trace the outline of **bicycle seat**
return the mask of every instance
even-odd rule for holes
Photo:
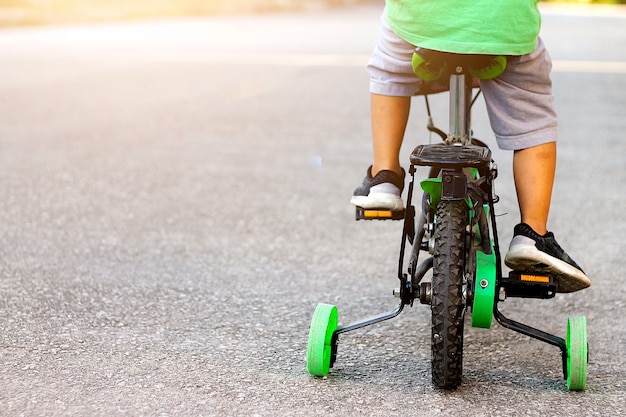
[[[465,54],[459,54],[432,50],[418,47],[415,51],[412,58],[412,64],[413,70],[418,77],[426,81],[435,81],[445,75],[458,74],[458,68],[461,68],[461,73],[466,72],[479,79],[493,79],[500,75],[506,67],[506,57],[501,55]]]

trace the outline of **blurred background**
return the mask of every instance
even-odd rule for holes
[[[246,13],[261,12],[281,10],[296,10],[309,8],[346,5],[371,2],[378,0],[135,0],[131,1],[125,0],[0,0],[0,27],[5,26],[100,21],[172,16],[196,16],[215,14]]]
[[[53,24],[118,20],[173,16],[197,16],[215,14],[248,13],[282,10],[297,10],[324,7],[333,7],[369,3],[381,3],[385,0],[135,0],[131,1],[125,0],[0,0],[0,27],[23,25]],[[583,3],[626,4],[626,0],[567,0],[572,3]]]

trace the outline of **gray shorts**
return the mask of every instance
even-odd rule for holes
[[[557,117],[553,106],[552,85],[550,74],[552,66],[551,59],[540,37],[536,49],[527,55],[509,57],[505,71],[494,80],[481,80],[480,84],[484,97],[491,126],[500,149],[517,150],[557,141]],[[412,96],[419,92],[422,81],[414,75],[411,65],[411,59],[415,47],[398,37],[389,27],[383,12],[379,40],[368,65],[368,71],[370,75],[370,93],[391,96]]]

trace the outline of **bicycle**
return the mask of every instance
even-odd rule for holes
[[[494,192],[494,182],[497,176],[497,166],[487,145],[472,136],[471,123],[471,109],[480,92],[473,96],[477,78],[494,78],[505,70],[506,56],[460,55],[417,48],[413,56],[413,68],[420,78],[430,83],[431,89],[424,93],[428,115],[428,130],[441,137],[442,143],[418,145],[410,155],[409,183],[406,209],[399,211],[356,209],[356,220],[402,220],[403,227],[398,268],[399,287],[393,294],[401,300],[399,306],[392,311],[345,326],[339,326],[337,306],[319,303],[312,317],[307,349],[307,370],[311,375],[326,376],[337,359],[338,338],[342,334],[396,317],[416,300],[431,307],[431,364],[432,382],[437,388],[450,389],[458,387],[462,380],[464,314],[471,309],[471,327],[491,328],[493,318],[504,327],[555,346],[561,350],[563,373],[569,390],[584,390],[586,386],[588,351],[586,320],[584,316],[568,318],[567,335],[565,339],[510,319],[504,316],[497,306],[509,297],[550,299],[556,295],[557,286],[553,276],[512,270],[503,277],[494,206],[499,199]],[[433,126],[428,94],[449,89],[450,99],[449,134]],[[429,167],[429,177],[419,182],[423,192],[419,214],[413,204],[417,166]],[[431,255],[420,263],[419,256],[423,251]],[[431,281],[422,279],[432,270]]]

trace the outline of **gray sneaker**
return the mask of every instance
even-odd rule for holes
[[[373,178],[371,174],[372,165],[368,169],[362,185],[356,188],[351,199],[351,203],[356,206],[366,209],[379,209],[395,211],[400,211],[404,208],[401,196],[404,185],[405,170],[402,170],[402,177],[390,170],[380,170]]]
[[[557,243],[552,232],[542,236],[536,233],[529,225],[522,223],[514,227],[514,235],[505,259],[505,264],[512,269],[517,271],[549,274],[553,276],[557,284],[557,292],[563,293],[577,291],[591,286],[591,281],[576,263]]]

